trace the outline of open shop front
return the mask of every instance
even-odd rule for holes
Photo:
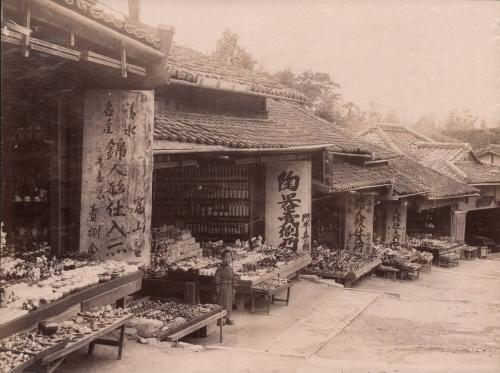
[[[425,190],[419,185],[408,182],[398,168],[393,165],[381,164],[361,166],[358,160],[350,161],[332,159],[326,164],[324,177],[316,177],[314,181],[315,193],[313,199],[313,236],[312,263],[305,269],[307,273],[319,275],[328,278],[333,278],[347,286],[351,286],[360,279],[374,272],[387,277],[403,279],[417,279],[422,268],[430,268],[430,259],[428,253],[421,253],[408,243],[407,234],[407,218],[409,208],[419,203]]]
[[[468,245],[479,247],[478,253],[478,257],[485,257],[490,252],[499,250],[500,240],[500,207],[498,207],[500,202],[500,186],[493,184],[477,186],[480,190],[480,197],[472,198],[468,198],[459,204],[459,208],[465,212],[464,217],[464,233],[465,240]]]
[[[35,364],[48,371],[54,371],[68,354],[87,345],[91,353],[96,343],[118,347],[118,358],[122,355],[125,324],[132,316],[123,309],[125,297],[141,289],[142,275],[138,265],[149,260],[149,221],[152,163],[140,162],[152,149],[152,119],[153,91],[133,90],[142,88],[147,64],[164,55],[159,50],[123,35],[89,19],[90,13],[84,10],[75,11],[73,2],[27,2],[21,8],[18,2],[6,1],[2,3],[2,153],[2,230],[0,280],[0,337],[1,371],[21,370]],[[121,333],[118,341],[104,340],[100,337],[118,329]],[[144,212],[138,213],[134,201],[140,197]],[[120,241],[121,253],[112,248]],[[112,50],[115,45],[123,45],[121,50]],[[133,233],[138,221],[141,229]]]
[[[238,277],[236,295],[237,307],[242,310],[246,303],[255,307],[255,299],[263,295],[269,302],[273,294],[290,288],[289,279],[310,262],[310,221],[311,181],[310,154],[299,154],[252,156],[217,155],[211,154],[155,155],[153,196],[152,251],[151,264],[147,271],[143,286],[143,294],[164,297],[174,296],[183,298],[190,303],[214,302],[216,298],[214,276],[221,259],[222,250],[230,249],[233,255],[233,269]]]
[[[500,208],[489,208],[491,209],[476,210],[468,211],[466,217],[466,225],[465,238],[468,245],[475,246],[479,246],[483,248],[483,252],[480,256],[484,256],[484,248],[487,248],[489,251],[494,252],[498,251],[500,247]]]
[[[447,200],[435,201],[420,201],[420,203],[410,205],[408,209],[407,234],[408,234],[407,245],[421,252],[426,252],[432,254],[432,263],[435,265],[449,267],[458,266],[460,258],[467,255],[466,252],[477,249],[468,247],[464,242],[463,237],[463,224],[462,219],[465,219],[465,213],[457,209],[459,199],[451,201]]]
[[[326,194],[324,189],[315,184],[316,190],[313,199],[313,245],[311,253],[312,262],[302,273],[311,274],[333,279],[349,287],[369,274],[382,263],[373,248],[374,210],[375,193],[367,190],[333,193]]]

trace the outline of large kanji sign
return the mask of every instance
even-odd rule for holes
[[[289,248],[296,252],[309,251],[311,244],[311,165],[310,161],[277,161],[266,163],[266,169],[265,238],[267,243],[276,246]]]
[[[85,93],[84,112],[80,241],[80,251],[90,252],[103,259],[133,259],[148,263],[150,256],[150,231],[152,196],[154,98],[153,91],[89,91]]]

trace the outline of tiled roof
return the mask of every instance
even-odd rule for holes
[[[382,142],[388,143],[390,148],[395,150],[394,146],[403,154],[436,171],[452,178],[473,184],[478,183],[500,183],[500,174],[491,171],[491,169],[482,164],[477,160],[472,152],[469,144],[465,143],[446,143],[438,142],[428,139],[424,136],[402,126],[394,126],[380,125],[368,131],[366,130],[360,134],[367,140],[375,144]]]
[[[272,99],[267,99],[267,115],[258,114],[241,116],[228,116],[220,114],[204,112],[200,113],[172,110],[168,110],[155,114],[155,129],[154,134],[156,140],[171,140],[210,145],[221,145],[229,148],[254,149],[267,148],[271,149],[301,147],[325,146],[336,152],[363,154],[371,156],[375,159],[387,159],[398,157],[397,154],[364,141],[352,133],[335,124],[326,121],[314,115],[306,109],[295,103]]]
[[[486,147],[476,152],[476,155],[481,155],[487,153],[492,153],[495,155],[500,156],[500,144],[491,144]]]
[[[257,94],[267,95],[296,100],[305,101],[305,95],[289,88],[259,72],[236,67],[224,61],[204,54],[194,50],[174,43],[169,53],[169,70],[170,78],[197,85],[200,84],[213,88],[233,90],[236,92],[245,92]]]
[[[392,185],[395,181],[394,174],[390,173],[387,166],[378,165],[368,166],[364,167],[348,163],[336,162],[330,162],[325,165],[326,178],[325,178],[327,190],[338,192],[369,188],[374,188],[387,185]]]
[[[94,1],[78,0],[54,0],[58,3],[91,19],[139,41],[143,43],[158,49],[159,47],[160,40],[156,33],[156,30],[143,24],[140,25],[133,22],[126,18],[115,15],[105,11],[100,7],[94,4]]]
[[[447,176],[435,170],[425,166],[413,160],[406,157],[404,157],[390,162],[398,171],[400,173],[406,176],[411,182],[418,183],[427,187],[429,199],[434,199],[456,197],[478,193],[479,193],[479,190],[472,186],[464,182]]]
[[[424,194],[433,199],[456,197],[478,193],[477,189],[464,183],[445,176],[418,163],[407,158],[403,157],[389,161],[388,165],[380,165],[359,166],[347,163],[335,162],[328,163],[326,166],[326,185],[320,185],[321,191],[338,192],[378,187],[390,184],[393,184],[393,191],[400,196],[419,194]],[[315,185],[319,185],[316,181]]]
[[[382,124],[378,125],[374,134],[379,131],[382,131],[382,133],[379,132],[379,138],[387,144],[389,148],[400,152],[407,155],[411,155],[415,152],[415,148],[414,144],[418,142],[427,141],[431,140],[423,136],[409,130],[403,126]]]
[[[478,164],[474,162],[466,162],[457,162],[456,164],[459,169],[465,174],[468,182],[472,184],[500,184],[500,167],[495,166],[490,164]]]
[[[445,159],[451,162],[462,161],[470,158],[470,154],[471,148],[469,144],[465,143],[446,143],[432,142],[434,143],[426,142],[418,142],[414,144],[418,147],[416,148],[423,150],[420,154],[431,154]]]

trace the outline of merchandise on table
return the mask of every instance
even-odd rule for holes
[[[447,236],[443,237],[435,238],[431,235],[413,235],[408,237],[407,244],[410,247],[419,247],[438,248],[443,249],[450,248],[450,249],[457,245],[457,244],[452,238]]]
[[[241,280],[255,281],[261,276],[281,267],[301,256],[288,248],[279,248],[268,245],[263,245],[261,236],[252,243],[253,250],[250,249],[250,244],[246,241],[236,240],[234,245],[228,246],[221,241],[203,244],[203,252],[205,256],[201,256],[199,251],[193,252],[193,256],[185,259],[174,261],[175,256],[167,256],[163,255],[177,242],[175,236],[182,232],[181,242],[191,238],[189,231],[171,227],[167,227],[159,231],[159,249],[153,251],[151,264],[149,268],[145,269],[145,276],[151,278],[162,278],[169,273],[182,272],[189,272],[197,275],[208,276],[214,276],[218,266],[222,261],[219,254],[225,249],[230,249],[233,254],[232,268]]]
[[[20,352],[8,351],[0,351],[0,372],[5,373],[9,372],[20,366],[28,361],[34,357],[29,354]]]
[[[159,300],[143,300],[145,301],[136,302],[126,309],[137,317],[148,319],[158,320],[164,323],[162,330],[164,332],[173,329],[183,324],[207,315],[220,308],[220,305],[210,304],[184,304],[171,301],[169,302],[163,302]]]
[[[201,256],[202,252],[200,244],[196,242],[190,231],[173,226],[165,226],[157,228],[153,228],[152,231],[153,238],[152,243],[152,267],[163,262],[173,262],[192,257]]]
[[[103,263],[91,262],[83,263],[69,260],[61,261],[54,267],[49,266],[43,258],[36,261],[32,268],[36,275],[27,279],[19,280],[12,284],[6,283],[4,285],[3,292],[4,302],[8,308],[19,309],[24,309],[30,311],[36,309],[42,304],[50,303],[61,298],[70,293],[104,281],[127,274],[135,272],[139,269],[137,266],[125,262],[109,261]],[[65,263],[75,267],[74,269],[63,270]],[[42,279],[41,274],[43,270],[45,274],[50,274],[48,278]],[[41,268],[36,265],[41,263]]]
[[[70,320],[63,321],[59,323],[40,323],[38,329],[28,331],[15,334],[0,340],[0,350],[5,351],[0,353],[0,371],[8,371],[34,357],[43,353],[52,353],[46,350],[53,348],[57,349],[62,348],[68,343],[76,342],[78,339],[107,327],[112,324],[118,319],[128,314],[125,310],[108,306],[96,308],[88,312],[83,312],[74,317]]]
[[[306,269],[313,272],[335,274],[341,276],[345,276],[350,272],[354,272],[377,259],[377,254],[357,252],[346,250],[330,249],[323,246],[319,246],[312,249],[312,262]]]
[[[417,264],[413,263],[413,261],[420,260],[418,261],[427,262],[432,261],[433,257],[431,253],[418,251],[412,247],[408,247],[389,245],[382,245],[377,248],[378,255],[384,266],[401,270],[412,271],[421,267]]]
[[[274,290],[284,286],[288,284],[289,281],[285,278],[277,278],[262,282],[261,282],[253,286],[252,288],[258,290],[263,290],[265,291]]]
[[[6,350],[11,350],[28,354],[36,355],[66,339],[54,334],[50,336],[44,335],[40,330],[31,330],[33,331],[24,332],[12,335],[0,341],[0,348]]]

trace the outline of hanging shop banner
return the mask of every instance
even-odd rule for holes
[[[395,202],[390,202],[386,204],[386,240],[385,238],[386,243],[391,244],[397,246],[406,242],[406,232],[407,210],[407,205],[401,201]]]
[[[354,194],[346,194],[346,200],[345,235],[345,248],[355,251],[362,252],[370,251],[372,244],[374,212],[374,199],[373,195],[366,195],[359,193]]]
[[[286,247],[298,252],[310,252],[311,243],[311,161],[278,161],[266,163],[265,220],[265,238],[267,243],[279,247]]]
[[[154,96],[152,91],[89,91],[85,93],[83,138],[80,251],[89,252],[103,259],[134,260],[148,263],[150,255],[150,233],[152,192]]]

